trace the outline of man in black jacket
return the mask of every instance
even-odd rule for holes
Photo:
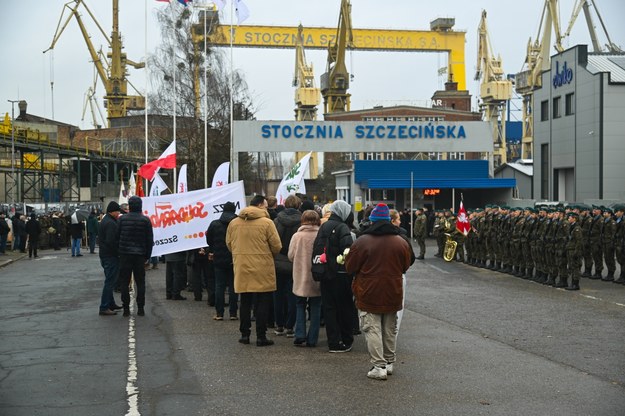
[[[39,237],[41,233],[41,227],[34,213],[32,213],[28,221],[25,226],[25,230],[28,236],[28,248],[29,258],[35,257],[36,258],[38,257],[37,253],[39,241]]]
[[[116,305],[113,295],[114,288],[119,274],[119,258],[118,253],[119,247],[117,218],[120,216],[120,207],[117,202],[112,201],[107,205],[106,215],[102,218],[99,229],[99,234],[100,246],[99,252],[100,262],[104,270],[105,279],[101,297],[101,302],[99,310],[99,315],[105,316],[112,315],[116,315],[115,309],[122,309]]]
[[[232,202],[226,202],[223,206],[223,212],[219,219],[213,220],[210,224],[206,232],[206,241],[208,246],[209,260],[212,258],[214,268],[215,288],[215,313],[214,320],[223,320],[225,305],[225,288],[228,287],[229,297],[229,312],[230,320],[238,320],[238,310],[237,306],[238,300],[238,296],[234,290],[234,281],[232,254],[228,249],[225,240],[228,226],[233,219],[237,218],[236,212],[236,205]]]
[[[120,266],[119,276],[123,306],[123,316],[127,318],[130,314],[129,308],[130,306],[129,285],[131,274],[134,278],[137,287],[136,298],[139,316],[144,316],[145,294],[145,271],[144,264],[151,256],[153,244],[153,234],[152,225],[148,217],[142,214],[142,199],[137,196],[132,196],[129,200],[129,213],[120,217],[118,223]]]
[[[9,234],[10,228],[6,220],[6,217],[4,212],[0,212],[0,254],[5,254],[8,234]]]

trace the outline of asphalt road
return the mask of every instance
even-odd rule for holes
[[[66,252],[42,251],[39,259],[19,259],[0,268],[0,314],[0,416],[29,415],[287,415],[298,414],[365,415],[382,413],[388,415],[625,415],[625,286],[583,279],[581,292],[567,292],[498,273],[433,258],[430,247],[425,261],[416,263],[408,272],[405,311],[398,342],[398,362],[387,382],[367,379],[369,364],[363,336],[357,336],[352,353],[328,354],[323,328],[317,349],[296,348],[288,338],[272,336],[277,345],[267,348],[238,344],[238,321],[212,321],[213,310],[204,302],[184,301],[164,300],[164,266],[147,273],[146,317],[97,316],[103,275],[97,254],[72,259]]]

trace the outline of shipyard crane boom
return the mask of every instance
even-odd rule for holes
[[[104,86],[106,93],[105,97],[109,123],[111,119],[126,116],[128,110],[141,110],[145,108],[145,97],[127,95],[126,65],[130,65],[138,69],[145,67],[145,63],[138,63],[127,59],[126,54],[121,52],[123,48],[119,28],[119,0],[112,0],[113,8],[113,26],[110,40],[95,17],[83,0],[74,0],[65,4],[54,36],[50,46],[44,53],[53,49],[72,18],[76,20],[98,74]],[[81,5],[85,8],[108,43],[110,51],[107,55],[109,61],[107,62],[96,52],[78,9]],[[61,25],[66,8],[69,12],[66,21]]]
[[[481,106],[484,112],[484,118],[491,123],[493,134],[493,169],[507,162],[505,124],[505,103],[510,99],[512,91],[512,83],[505,78],[500,57],[495,58],[489,36],[487,22],[487,13],[483,9],[478,29],[478,43],[477,66],[475,80],[481,80],[480,94],[482,101]]]
[[[351,5],[349,0],[342,0],[335,41],[328,43],[328,54],[326,72],[321,77],[321,92],[324,99],[324,114],[328,114],[340,112],[350,111],[350,94],[347,92],[349,87],[350,75],[347,70],[345,57],[346,48],[353,48],[353,39],[351,17]]]
[[[320,90],[315,86],[314,72],[312,63],[308,64],[306,60],[304,48],[303,26],[300,23],[295,44],[296,55],[295,60],[295,71],[292,85],[296,87],[295,96],[295,119],[298,121],[312,121],[317,119],[317,107],[320,102]],[[313,152],[309,165],[310,178],[316,178],[318,175],[317,153]],[[300,160],[305,156],[306,152],[296,152],[296,160]]]
[[[522,126],[523,132],[521,158],[526,159],[533,159],[533,114],[532,110],[533,100],[533,91],[541,86],[541,73],[550,68],[550,51],[552,28],[555,35],[555,48],[557,52],[562,52],[563,50],[558,11],[558,0],[545,0],[539,26],[538,33],[542,31],[542,35],[538,35],[533,43],[530,37],[528,43],[526,57],[522,71],[515,76],[515,90],[523,96],[522,109]]]
[[[608,53],[623,53],[623,50],[612,42],[606,27],[600,14],[595,1],[591,3],[587,0],[576,0],[566,32],[563,34],[563,38],[569,37],[572,29],[578,17],[581,10],[583,10],[587,26],[594,52],[605,52],[598,39],[590,8],[591,5],[595,11],[607,40],[606,49]]]

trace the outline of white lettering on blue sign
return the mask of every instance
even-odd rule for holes
[[[388,139],[392,140],[419,139],[467,139],[464,125],[435,125],[429,123],[424,125],[420,124],[395,124],[355,125],[353,137],[357,139]],[[265,139],[344,139],[344,134],[341,125],[323,125],[301,124],[293,125],[263,124],[261,128],[261,137]]]
[[[570,84],[573,79],[573,73],[572,69],[568,68],[566,62],[563,63],[562,71],[560,71],[559,66],[559,62],[556,61],[555,75],[553,77],[552,82],[554,89],[562,86],[566,84]]]

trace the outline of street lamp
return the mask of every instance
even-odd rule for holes
[[[11,132],[11,174],[12,178],[16,183],[15,176],[15,156],[14,137],[15,127],[14,123],[15,119],[14,114],[14,107],[15,103],[19,103],[20,100],[6,100],[12,104],[12,109]],[[15,195],[13,201],[14,205],[17,199],[18,199],[19,195]],[[16,192],[20,189],[17,187]]]

